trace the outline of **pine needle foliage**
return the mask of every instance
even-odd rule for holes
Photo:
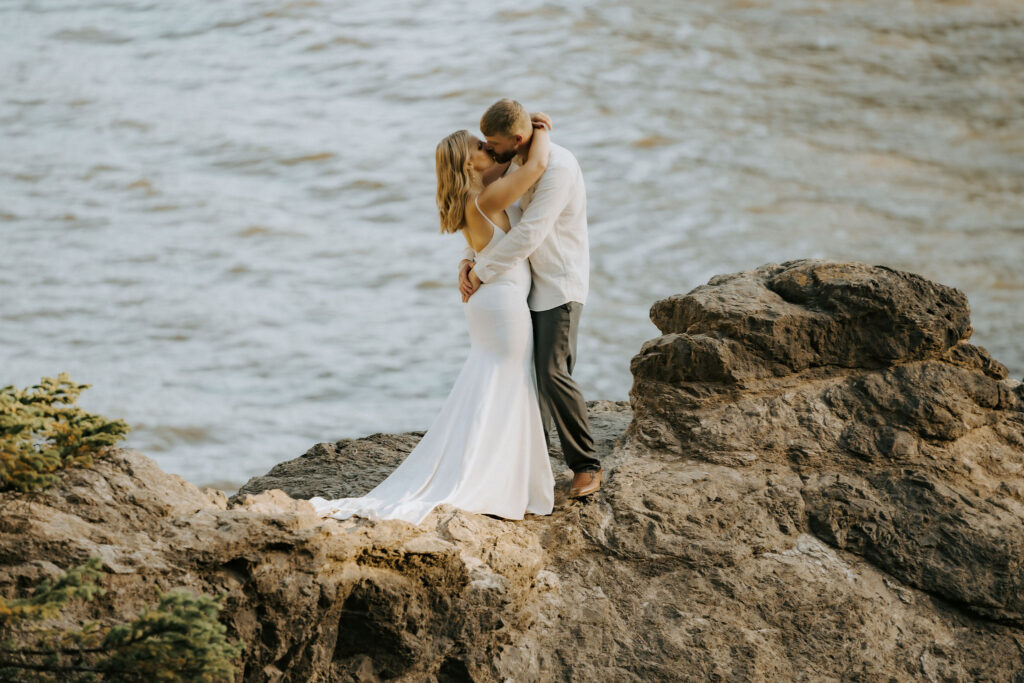
[[[109,420],[102,416],[86,412],[75,404],[82,390],[92,385],[72,383],[67,373],[61,372],[57,378],[45,377],[38,384],[26,389],[16,389],[12,384],[0,389],[0,490],[32,491],[52,484],[57,480],[56,470],[72,466],[92,466],[92,456],[115,444],[130,430],[124,420]]]
[[[235,680],[235,668],[232,662],[244,649],[244,644],[228,642],[225,636],[226,628],[217,618],[225,593],[213,598],[180,590],[164,592],[157,589],[159,600],[154,608],[143,608],[132,622],[111,627],[104,633],[98,622],[89,620],[78,631],[38,626],[32,623],[59,615],[59,611],[72,599],[91,600],[107,591],[95,583],[101,576],[101,558],[93,556],[85,564],[68,570],[55,580],[46,579],[36,586],[31,597],[15,600],[0,599],[0,681],[35,681],[51,683],[94,683],[99,681],[224,683]],[[16,631],[21,635],[17,638],[11,636]]]

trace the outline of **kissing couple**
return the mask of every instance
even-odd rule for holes
[[[364,496],[329,500],[318,496],[309,499],[319,516],[341,519],[356,515],[374,519],[401,519],[419,525],[440,502],[471,512],[519,520],[526,514],[549,515],[554,507],[554,479],[548,455],[550,425],[555,424],[567,465],[574,473],[568,496],[578,498],[600,489],[602,471],[590,430],[585,401],[571,374],[575,363],[579,317],[589,289],[589,254],[585,188],[579,163],[570,151],[550,141],[551,119],[543,113],[529,114],[519,102],[502,98],[483,114],[480,124],[483,140],[462,129],[444,138],[436,147],[437,203],[442,233],[462,232],[467,242],[459,268],[459,284],[470,340],[470,352],[440,410],[416,447],[389,476]]]

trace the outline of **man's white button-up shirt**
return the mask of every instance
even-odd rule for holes
[[[464,258],[476,260],[474,270],[483,283],[488,282],[522,260],[528,258],[532,273],[532,286],[528,300],[529,309],[536,311],[548,310],[574,300],[585,305],[589,287],[589,249],[587,225],[585,187],[580,167],[574,155],[563,147],[552,143],[549,162],[543,176],[518,200],[523,216],[498,243],[483,256],[468,248],[463,252]],[[514,171],[518,166],[514,160],[506,173]]]

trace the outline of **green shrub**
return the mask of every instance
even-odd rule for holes
[[[82,391],[92,385],[72,383],[67,373],[60,373],[57,378],[42,378],[41,383],[26,389],[17,389],[12,385],[0,388],[0,491],[11,489],[28,491],[52,484],[57,478],[53,471],[72,466],[90,466],[94,455],[122,440],[130,428],[123,420],[112,420],[86,412],[74,404]]]
[[[244,644],[228,642],[225,636],[226,627],[216,619],[224,593],[214,598],[181,590],[163,592],[158,589],[159,601],[155,608],[144,608],[133,622],[111,627],[104,634],[97,621],[89,621],[78,630],[68,631],[53,628],[25,627],[32,622],[54,617],[71,598],[80,598],[89,601],[107,591],[94,583],[102,574],[100,557],[90,557],[86,564],[68,570],[55,580],[46,579],[36,586],[30,598],[8,601],[0,597],[0,644],[0,681],[35,681],[79,683],[102,681],[161,681],[215,683],[235,680],[235,668],[232,662],[244,649]],[[6,636],[16,629],[21,631],[19,638]]]

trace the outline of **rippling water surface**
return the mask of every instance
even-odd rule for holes
[[[646,316],[653,300],[700,285],[713,275],[808,256],[866,261],[906,269],[963,289],[972,303],[975,337],[1019,377],[1024,373],[1024,84],[1024,11],[1016,2],[680,2],[511,3],[389,2],[346,6],[325,2],[33,2],[0,3],[0,384],[25,386],[62,371],[92,386],[79,403],[134,426],[128,443],[194,483],[234,490],[241,482],[319,441],[426,427],[445,396],[469,348],[453,274],[461,238],[439,236],[434,205],[433,147],[447,132],[476,126],[484,108],[507,95],[554,116],[556,140],[574,151],[588,180],[593,292],[583,316],[577,374],[587,398],[625,399],[630,385],[629,359],[656,331]]]

